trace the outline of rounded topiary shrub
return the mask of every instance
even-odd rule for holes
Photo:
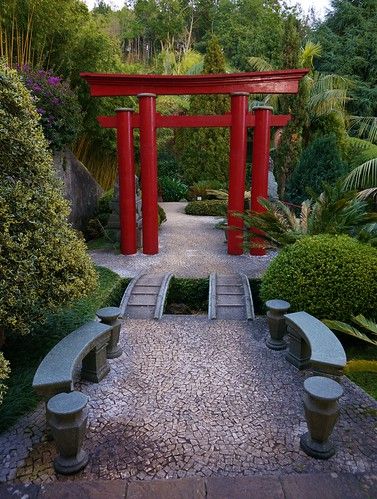
[[[377,318],[376,302],[377,290],[377,250],[348,236],[317,235],[317,236],[306,237],[287,247],[273,260],[262,279],[261,294],[263,301],[275,298],[284,299],[291,303],[292,311],[299,311],[303,310],[321,319],[325,318],[344,321],[348,321],[352,315],[363,314],[368,318]]]
[[[10,69],[0,62],[0,248],[0,332],[28,333],[31,325],[43,318],[46,314],[84,295],[93,288],[96,282],[96,274],[85,247],[67,221],[69,206],[63,196],[60,182],[56,179],[51,156],[31,96],[22,83],[16,71]]]

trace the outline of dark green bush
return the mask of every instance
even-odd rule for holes
[[[170,282],[166,304],[167,313],[172,313],[174,309],[174,305],[186,306],[181,308],[187,313],[189,312],[200,312],[207,311],[208,307],[209,279],[207,278],[177,278],[173,277]]]
[[[303,152],[298,166],[293,173],[287,185],[287,198],[290,202],[298,204],[309,198],[308,189],[318,196],[322,191],[324,182],[328,183],[332,183],[346,174],[349,170],[349,166],[342,160],[337,140],[335,135],[328,135],[314,140]]]
[[[178,201],[181,199],[186,197],[188,188],[186,184],[185,184],[180,180],[176,178],[168,176],[164,176],[159,178],[159,188],[162,195],[163,201],[168,202],[174,201]]]
[[[158,224],[160,225],[166,221],[167,219],[165,211],[159,204],[158,207]]]
[[[6,332],[23,334],[28,333],[32,325],[40,321],[49,313],[85,295],[95,286],[96,276],[91,260],[87,254],[85,245],[68,223],[69,206],[62,193],[61,185],[57,180],[53,168],[53,162],[31,96],[21,82],[18,74],[0,62],[0,219],[0,328]]]
[[[1,406],[3,399],[4,394],[6,393],[7,387],[4,381],[8,379],[10,372],[9,363],[4,357],[1,351],[0,353],[0,406]]]
[[[225,216],[227,211],[227,202],[222,200],[206,200],[204,201],[193,201],[187,204],[185,208],[185,213],[190,215],[211,216]]]
[[[303,310],[321,319],[325,318],[338,320],[346,322],[354,315],[362,314],[370,318],[377,318],[376,300],[377,292],[377,250],[348,236],[317,235],[305,237],[285,248],[281,252],[272,262],[263,277],[261,289],[261,297],[263,301],[275,298],[287,300],[292,306],[292,311],[299,311]]]
[[[207,195],[207,190],[216,190],[223,189],[226,184],[217,180],[202,180],[193,184],[189,189],[187,195],[189,200],[195,200],[200,197],[204,200],[211,197]]]

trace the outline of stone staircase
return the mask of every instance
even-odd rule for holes
[[[220,275],[215,273],[210,275],[209,305],[208,312],[209,319],[240,320],[253,320],[255,317],[252,297],[248,279],[245,274]]]
[[[122,313],[122,317],[126,318],[141,319],[160,319],[163,313],[164,306],[166,295],[169,285],[170,280],[173,274],[169,273],[163,274],[142,274],[134,278],[129,285],[124,295],[120,306]]]

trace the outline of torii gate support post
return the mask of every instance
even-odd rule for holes
[[[229,179],[228,218],[227,224],[228,226],[228,254],[235,255],[243,254],[243,222],[242,218],[235,216],[234,212],[244,213],[244,196],[246,169],[247,128],[246,123],[246,118],[248,110],[248,93],[244,92],[231,93],[231,113],[232,117],[230,139],[230,156]]]
[[[119,204],[120,226],[120,250],[122,254],[129,255],[137,253],[136,225],[136,212],[135,179],[134,150],[133,140],[132,117],[133,110],[128,108],[117,108],[116,113],[117,141],[119,184]]]
[[[140,148],[141,170],[142,202],[143,230],[143,253],[151,255],[158,253],[158,194],[157,161],[156,128],[156,94],[144,93],[138,94],[140,119]]]
[[[264,208],[258,203],[258,198],[268,198],[268,179],[270,148],[270,134],[271,120],[273,108],[268,106],[261,106],[253,108],[255,116],[255,122],[253,146],[252,161],[252,176],[251,199],[251,210],[255,212],[263,212]],[[257,237],[252,237],[252,241],[256,246],[251,247],[250,254],[256,256],[261,256],[265,255],[265,249],[257,246],[262,244],[262,240]]]

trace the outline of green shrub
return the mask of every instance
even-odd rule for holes
[[[377,289],[377,250],[348,236],[317,235],[303,238],[286,248],[274,259],[262,278],[261,295],[263,301],[275,298],[284,299],[291,303],[292,311],[304,310],[320,319],[331,319],[343,321],[349,321],[352,315],[362,314],[372,319],[377,317],[376,303]]]
[[[190,215],[209,216],[225,216],[227,212],[227,202],[222,200],[207,200],[205,201],[193,201],[187,204],[185,208],[185,213]]]
[[[342,160],[335,134],[315,139],[302,153],[299,164],[293,173],[287,185],[287,196],[288,200],[294,203],[299,204],[309,197],[308,189],[318,196],[322,192],[324,182],[332,183],[349,172],[350,167]]]
[[[96,275],[84,244],[67,222],[69,207],[63,196],[60,182],[56,179],[50,154],[31,96],[21,82],[18,74],[0,62],[0,121],[1,125],[0,144],[0,230],[0,328],[6,332],[26,334],[32,325],[42,320],[45,314],[85,295],[96,284]]]
[[[212,197],[207,195],[207,190],[216,190],[223,189],[225,185],[224,183],[216,180],[202,180],[193,184],[189,189],[187,194],[189,200],[196,200],[199,196],[203,200]]]
[[[1,351],[0,354],[0,406],[1,406],[3,399],[4,394],[6,393],[7,387],[5,383],[4,382],[9,376],[10,372],[9,363],[4,357]]]
[[[181,199],[186,197],[188,188],[186,184],[185,184],[180,180],[176,178],[167,176],[159,177],[159,187],[162,195],[163,201],[168,202],[174,201],[178,201]]]
[[[166,214],[164,209],[159,205],[158,206],[158,222],[159,226],[167,220]]]
[[[209,279],[207,278],[177,278],[173,277],[170,282],[166,303],[167,312],[172,313],[173,309],[172,305],[185,305],[184,309],[186,314],[188,311],[195,312],[200,312],[207,311],[208,307]]]

